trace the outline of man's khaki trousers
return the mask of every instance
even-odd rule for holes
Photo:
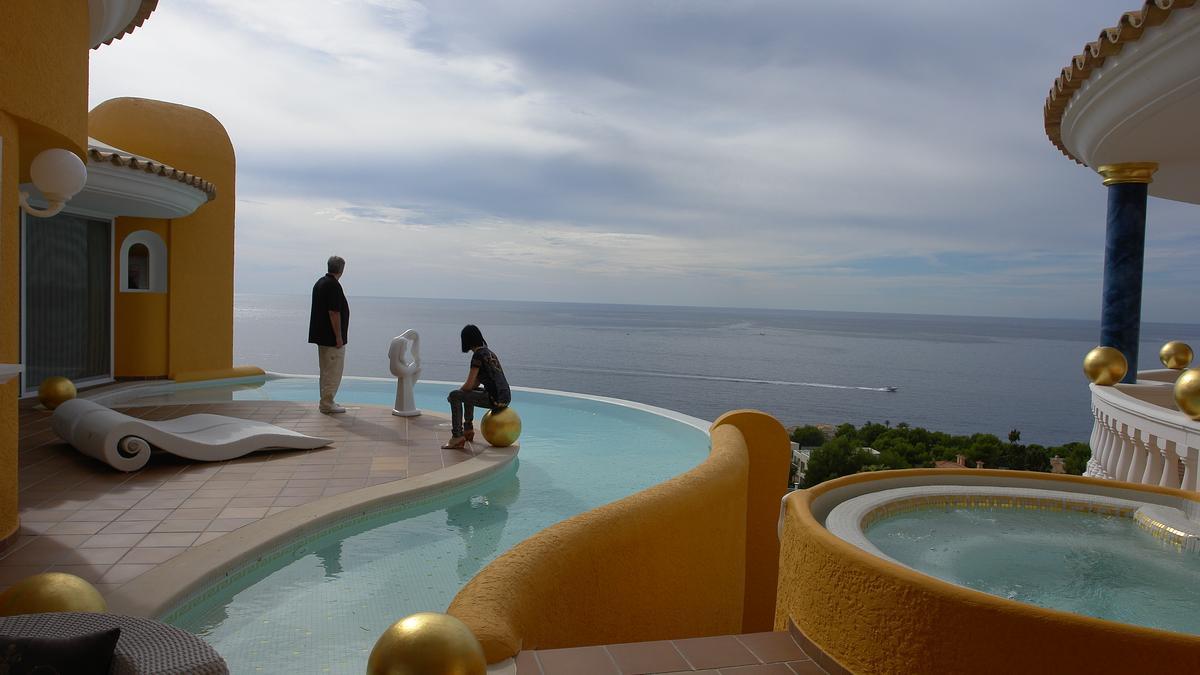
[[[344,367],[345,353],[345,347],[340,348],[318,345],[319,366],[320,410],[325,411],[332,409],[335,404],[335,396],[340,385]]]

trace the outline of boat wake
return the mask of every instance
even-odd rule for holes
[[[899,388],[894,386],[874,387],[795,381],[729,377],[655,371],[640,371],[534,365],[521,364],[520,368],[528,370],[560,371],[636,377],[661,378],[769,385],[796,387],[808,387],[879,392],[895,392]]]

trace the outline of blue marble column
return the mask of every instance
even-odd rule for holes
[[[1105,251],[1100,344],[1120,350],[1127,359],[1129,368],[1123,382],[1132,384],[1137,379],[1145,236],[1145,227],[1148,186],[1146,182],[1119,182],[1108,185],[1107,229]]]

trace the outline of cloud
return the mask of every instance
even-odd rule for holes
[[[1030,0],[1002,4],[755,1],[641,0],[418,2],[402,0],[212,0],[161,6],[142,29],[92,56],[92,101],[128,94],[175,101],[208,109],[227,125],[239,154],[238,289],[279,291],[301,289],[333,249],[350,259],[353,291],[361,294],[768,306],[951,313],[1094,316],[1098,304],[1105,193],[1093,174],[1058,155],[1042,133],[1041,105],[1051,80],[1066,61],[1126,7],[1116,0],[1091,3],[1088,11]],[[1174,252],[1196,250],[1182,208],[1153,205],[1149,261],[1186,265]],[[1148,273],[1147,307],[1184,287],[1182,274]]]

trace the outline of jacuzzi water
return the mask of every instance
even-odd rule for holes
[[[699,420],[673,419],[651,411],[589,399],[526,391],[514,391],[513,406],[520,412],[524,428],[517,466],[476,486],[323,537],[284,557],[253,570],[236,584],[220,590],[194,608],[169,620],[205,638],[221,653],[235,673],[324,672],[364,672],[368,653],[381,632],[397,619],[417,611],[444,611],[455,593],[484,565],[523,539],[556,522],[633,493],[688,470],[706,458],[710,441]],[[314,378],[285,378],[247,389],[181,386],[124,402],[132,403],[212,401],[235,399],[315,401],[318,389]],[[395,381],[345,379],[338,396],[339,402],[391,405],[395,395]],[[421,409],[444,411],[448,384],[419,383],[415,400]]]
[[[1087,513],[1010,509],[959,509],[918,510],[875,521],[866,531],[867,538],[886,555],[917,570],[956,584],[1011,599],[1099,618],[1200,635],[1200,555],[1172,548],[1141,529],[1132,519]]]

